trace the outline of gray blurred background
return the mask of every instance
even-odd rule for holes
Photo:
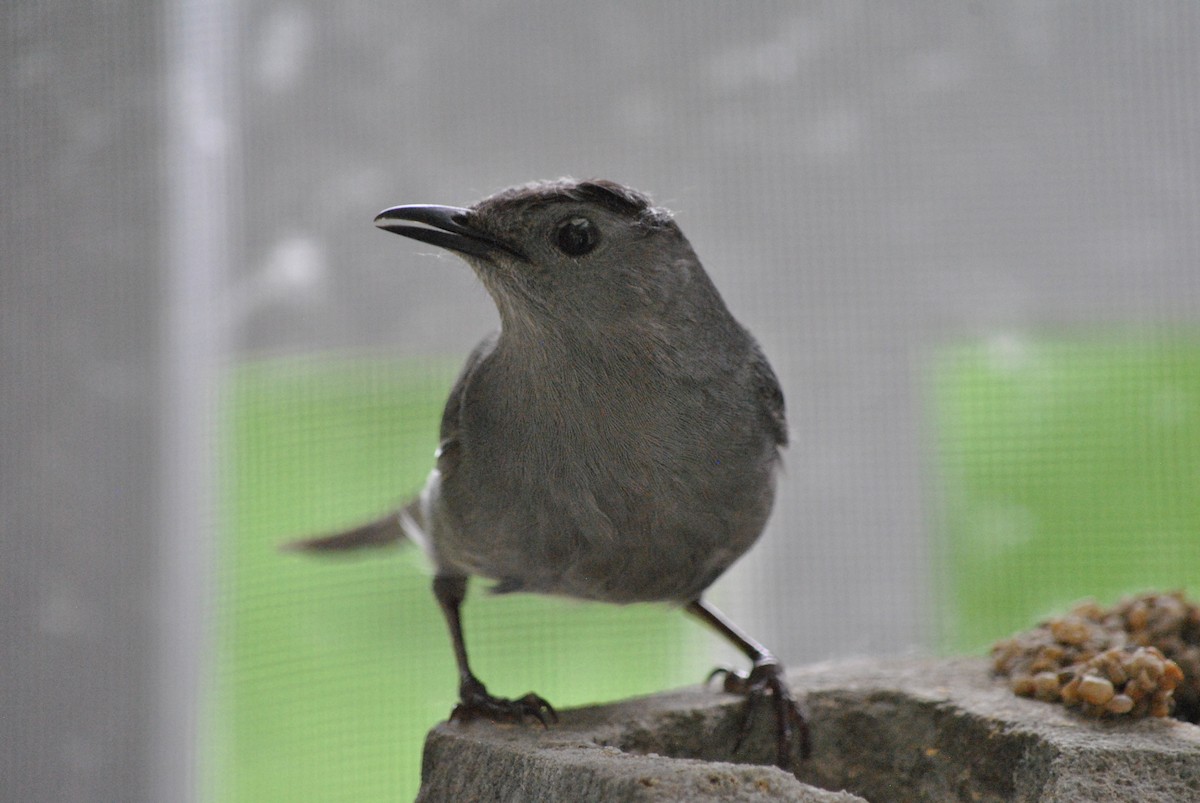
[[[373,213],[395,203],[467,204],[501,187],[538,178],[603,176],[633,185],[673,210],[735,314],[758,336],[783,381],[793,436],[776,510],[764,541],[715,588],[718,604],[792,663],[931,645],[931,524],[938,510],[924,442],[924,362],[940,343],[1075,325],[1196,323],[1200,281],[1200,8],[1194,2],[837,3],[317,3],[286,0],[70,3],[17,3],[3,15],[0,367],[0,796],[7,800],[183,800],[195,794],[195,734],[211,621],[220,378],[224,369],[249,356],[339,351],[458,357],[497,321],[489,299],[462,265],[423,257],[371,228]]]

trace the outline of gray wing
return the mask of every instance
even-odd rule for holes
[[[438,467],[444,477],[452,473],[457,466],[460,452],[459,436],[461,425],[462,407],[465,391],[478,367],[494,350],[499,334],[498,330],[480,342],[469,355],[451,390],[444,409],[439,432]]]
[[[781,447],[788,445],[788,432],[784,396],[777,378],[768,361],[757,342],[751,339],[751,357],[752,377],[762,413],[776,444]]]

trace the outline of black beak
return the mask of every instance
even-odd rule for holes
[[[403,205],[384,210],[374,218],[375,225],[382,229],[414,239],[464,254],[482,258],[490,258],[501,252],[525,260],[524,255],[512,246],[468,224],[470,211],[462,208],[432,205]]]

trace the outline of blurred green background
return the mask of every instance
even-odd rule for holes
[[[421,750],[426,731],[449,714],[457,696],[457,676],[443,619],[430,590],[430,571],[416,547],[370,550],[355,556],[310,556],[280,553],[275,546],[288,538],[344,526],[377,514],[419,490],[432,464],[442,406],[458,366],[456,362],[309,359],[248,363],[236,371],[226,403],[226,519],[218,573],[217,664],[209,709],[208,798],[223,801],[391,801],[412,799],[418,787]],[[699,682],[710,668],[700,627],[678,611],[658,606],[619,607],[519,595],[488,597],[485,583],[473,581],[464,611],[467,642],[474,670],[494,693],[512,697],[534,689],[558,708],[616,699]]]
[[[939,585],[938,626],[942,649],[953,652],[984,650],[990,642],[1088,596],[1109,604],[1121,595],[1149,589],[1200,591],[1200,339],[1192,333],[1120,333],[1107,336],[1001,338],[949,348],[939,354],[934,366],[933,450],[936,456],[935,494],[941,517],[935,577]]]

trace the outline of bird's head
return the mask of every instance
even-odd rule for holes
[[[607,180],[557,180],[524,185],[500,191],[468,208],[424,205],[397,206],[383,211],[374,220],[380,228],[456,252],[473,268],[498,305],[505,328],[612,327],[662,320],[678,312],[694,318],[695,309],[721,303],[691,247],[669,213],[638,191]]]

